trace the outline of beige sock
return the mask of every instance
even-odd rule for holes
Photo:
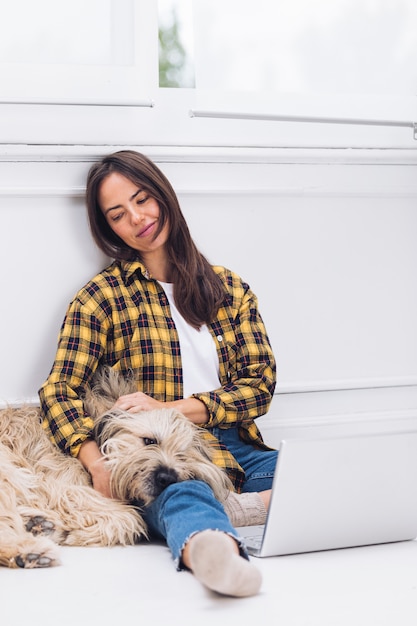
[[[234,527],[264,524],[266,520],[267,511],[263,501],[258,492],[248,492],[240,494],[231,491],[223,504],[226,512],[231,522]]]
[[[196,534],[190,539],[189,548],[189,559],[192,572],[199,581],[211,590],[223,595],[238,597],[252,596],[258,593],[262,582],[261,574],[255,566],[236,552],[233,544],[234,539],[222,531],[212,530],[206,530]]]

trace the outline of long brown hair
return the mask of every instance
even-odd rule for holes
[[[220,279],[206,259],[198,250],[192,239],[176,195],[169,181],[157,166],[148,158],[142,154],[131,150],[124,150],[108,155],[91,167],[87,178],[86,199],[89,223],[92,235],[98,247],[107,255],[118,260],[129,260],[140,259],[139,252],[129,247],[114,232],[108,224],[98,202],[100,186],[104,179],[114,172],[120,173],[146,192],[157,201],[160,209],[160,218],[158,228],[154,236],[156,238],[167,222],[169,230],[167,250],[172,269],[172,280],[174,284],[174,296],[177,307],[187,322],[198,329],[204,323],[210,323],[215,317],[225,295],[224,287]]]

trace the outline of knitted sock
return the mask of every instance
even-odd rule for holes
[[[264,524],[266,520],[267,511],[263,501],[258,492],[248,492],[239,494],[234,492],[230,492],[223,505],[228,516],[231,522],[234,527]]]
[[[201,583],[213,591],[223,595],[238,597],[243,597],[257,594],[263,581],[260,572],[251,562],[237,554],[233,547],[232,538],[222,531],[206,530],[198,533],[191,538],[189,546],[189,558],[192,572]]]

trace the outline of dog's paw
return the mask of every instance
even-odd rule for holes
[[[30,518],[27,522],[25,526],[26,530],[31,533],[35,536],[42,535],[50,535],[55,532],[55,527],[53,523],[42,516],[38,515]]]
[[[59,552],[58,546],[48,537],[36,536],[26,533],[10,546],[9,545],[8,554],[0,552],[0,564],[12,568],[30,569],[41,568],[47,568],[60,565]]]
[[[33,568],[44,568],[53,566],[58,564],[58,562],[54,555],[49,555],[45,553],[37,553],[32,552],[25,554],[20,554],[12,558],[13,563],[16,567],[28,569]]]

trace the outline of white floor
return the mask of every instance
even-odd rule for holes
[[[116,626],[129,623],[180,626],[200,626],[231,623],[270,626],[415,626],[417,622],[417,541],[266,559],[254,559],[264,575],[261,594],[253,598],[237,599],[218,596],[206,590],[187,572],[177,573],[166,546],[146,544],[125,548],[61,548],[62,563],[59,567],[41,570],[11,570],[0,567],[1,626],[19,626],[26,624],[37,626]]]

